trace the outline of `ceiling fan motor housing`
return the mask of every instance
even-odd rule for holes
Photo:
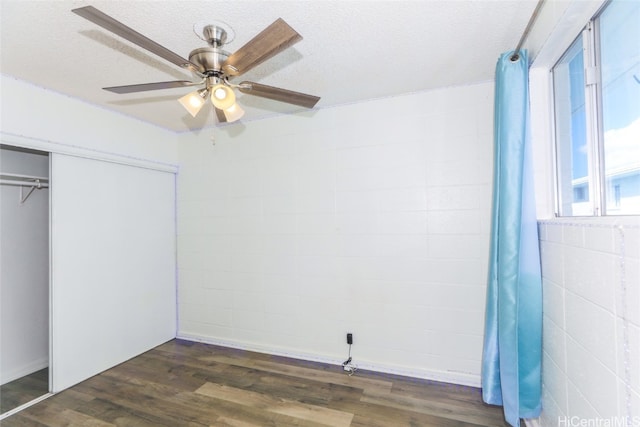
[[[230,55],[228,52],[216,47],[203,47],[191,51],[189,55],[189,61],[202,67],[204,74],[208,76],[215,75],[222,75],[221,71],[222,65]]]

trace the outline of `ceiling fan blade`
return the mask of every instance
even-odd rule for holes
[[[181,81],[170,81],[166,82],[159,82],[140,84],[128,85],[122,86],[106,87],[102,89],[115,93],[119,94],[123,94],[147,91],[166,89],[172,88],[193,86],[202,84],[201,82]]]
[[[189,69],[200,74],[203,71],[201,67],[180,56],[161,45],[141,34],[104,13],[92,6],[84,7],[73,9],[72,12],[135,44],[143,48],[180,67]]]
[[[227,75],[236,76],[244,73],[299,41],[302,40],[302,36],[286,23],[282,18],[279,18],[248,42],[237,51],[227,58],[222,67],[223,70]]]
[[[223,110],[214,107],[215,113],[218,120],[218,122],[223,123],[227,122],[227,119],[225,114]]]
[[[242,82],[239,86],[239,90],[244,93],[296,105],[308,108],[313,108],[320,99],[320,97],[270,86],[252,82]]]

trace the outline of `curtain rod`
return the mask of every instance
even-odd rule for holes
[[[510,58],[511,61],[517,61],[519,58],[519,53],[522,46],[534,24],[545,0],[538,0],[538,2],[520,39],[515,49],[513,54]]]

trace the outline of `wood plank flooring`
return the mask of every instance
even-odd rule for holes
[[[48,367],[3,385],[0,388],[0,414],[7,412],[48,393]]]
[[[139,427],[163,426],[180,427],[222,426],[232,427],[283,426],[331,427],[352,426],[365,427],[427,426],[448,427],[507,426],[500,408],[483,404],[479,389],[393,375],[358,370],[351,378],[338,366],[292,359],[178,340],[173,340],[58,394],[2,421],[2,427],[46,426]]]

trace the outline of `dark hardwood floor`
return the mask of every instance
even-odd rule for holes
[[[48,393],[48,368],[46,368],[3,385],[0,388],[0,414],[7,412]]]
[[[34,426],[129,426],[134,427],[169,426],[174,427],[223,426],[242,427],[265,426],[365,426],[369,427],[414,426],[460,427],[465,426],[505,426],[501,408],[483,405],[479,389],[386,374],[358,371],[351,378],[338,366],[285,358],[178,340],[173,340],[1,421],[3,427]]]

